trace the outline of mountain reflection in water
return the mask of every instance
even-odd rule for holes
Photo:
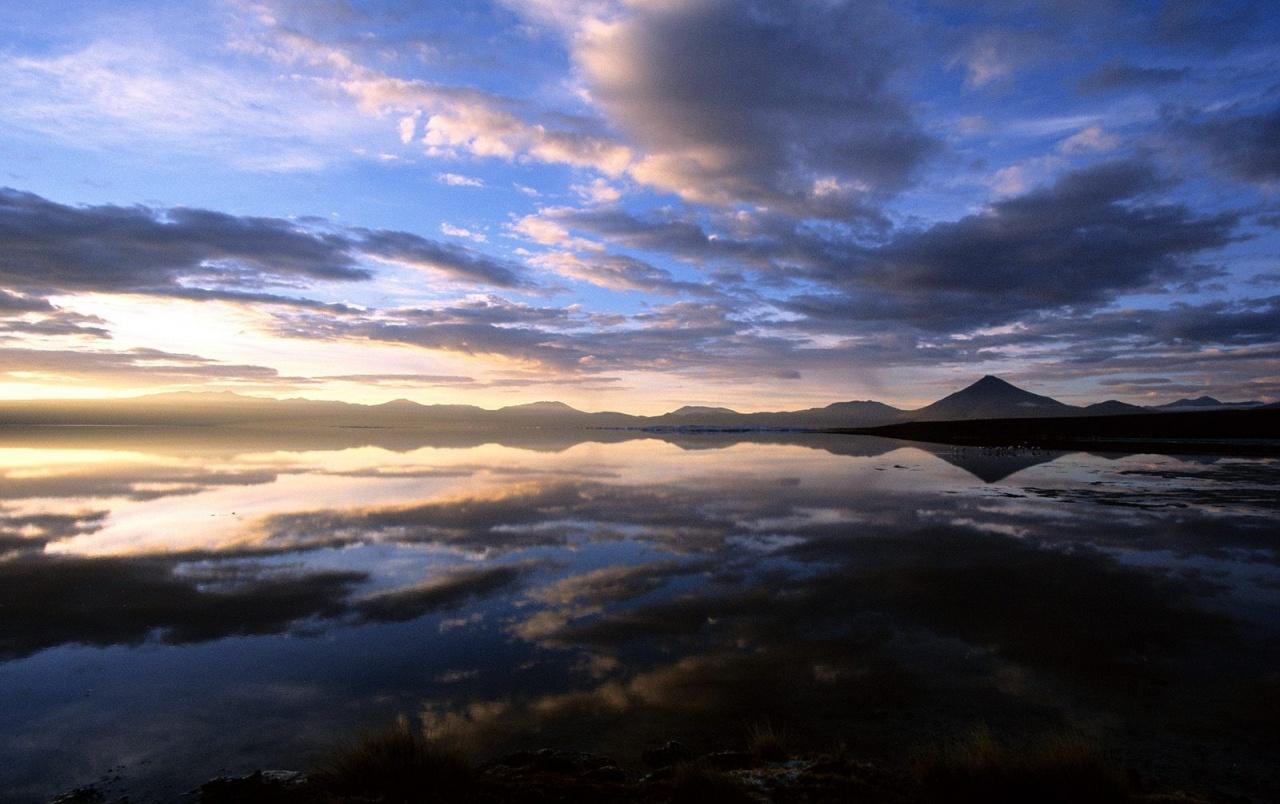
[[[524,747],[577,747],[635,760],[642,748],[675,737],[701,750],[736,746],[753,723],[768,722],[817,750],[840,742],[868,756],[893,755],[981,723],[1014,736],[1067,727],[1081,730],[1144,774],[1260,795],[1277,784],[1271,765],[1280,718],[1280,577],[1276,523],[1280,466],[1276,461],[963,450],[865,438],[762,434],[652,434],[615,431],[433,434],[335,429],[315,434],[36,428],[0,438],[0,744],[0,790],[33,801],[119,768],[137,800],[179,793],[218,773],[305,766],[333,743],[406,712],[497,753]]]

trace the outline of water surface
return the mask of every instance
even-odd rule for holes
[[[967,450],[854,437],[688,436],[673,441],[637,433],[417,434],[345,431],[268,433],[57,428],[6,434],[0,445],[0,792],[22,801],[104,778],[138,800],[163,799],[221,773],[306,766],[335,744],[402,713],[491,755],[523,747],[572,747],[612,753],[632,764],[642,748],[676,737],[701,750],[738,746],[753,723],[785,729],[796,746],[819,751],[839,743],[868,756],[893,758],[981,723],[1013,739],[1065,729],[1080,730],[1135,773],[1224,794],[1273,795],[1280,710],[1279,465],[1276,461]]]

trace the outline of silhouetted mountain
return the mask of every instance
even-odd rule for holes
[[[1113,400],[1079,408],[1019,388],[997,377],[988,376],[919,410],[903,410],[872,400],[838,402],[822,407],[791,411],[741,413],[726,407],[686,406],[655,417],[612,412],[584,412],[559,401],[540,401],[490,410],[471,405],[447,404],[424,405],[402,398],[374,406],[296,398],[278,399],[244,396],[229,392],[180,392],[112,400],[47,400],[0,402],[0,426],[83,425],[204,427],[215,426],[277,427],[411,428],[458,432],[501,428],[540,429],[622,428],[681,432],[755,430],[817,430],[872,427],[909,422],[1131,415],[1141,413],[1262,407],[1262,403],[1223,403],[1210,397],[1183,400],[1161,408],[1144,408]]]
[[[736,416],[743,415],[731,409],[724,407],[694,406],[684,406],[664,415],[670,417],[709,416]]]
[[[988,375],[971,385],[923,408],[908,413],[906,419],[918,421],[931,421],[998,418],[1023,418],[1047,416],[1061,416],[1079,413],[1080,409],[1045,396],[1038,395],[1021,389],[997,377]]]
[[[537,402],[514,405],[501,408],[495,412],[502,413],[524,415],[570,415],[581,414],[584,413],[562,402],[554,401],[539,401]]]
[[[1141,414],[1151,412],[1146,408],[1115,400],[1108,400],[1092,404],[1083,408],[1084,415],[1096,416],[1109,415]]]
[[[1153,409],[1166,411],[1187,410],[1203,410],[1258,407],[1264,404],[1256,400],[1236,402],[1223,402],[1213,397],[1205,395],[1195,398],[1184,398],[1168,404],[1153,407]]]
[[[415,411],[423,409],[424,406],[411,400],[400,398],[374,406],[382,409],[408,411]]]
[[[1171,408],[1204,407],[1221,407],[1224,403],[1210,396],[1205,395],[1197,398],[1186,398],[1158,407]]]

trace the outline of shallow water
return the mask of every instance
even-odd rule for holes
[[[1280,728],[1280,463],[1273,460],[1037,453],[933,447],[857,437],[689,436],[673,441],[640,433],[259,433],[88,428],[0,434],[0,798],[33,799],[96,780],[137,800],[166,799],[218,774],[305,767],[332,746],[403,713],[488,755],[524,747],[572,747],[611,753],[632,764],[642,748],[676,737],[698,750],[739,747],[751,726],[767,723],[804,751],[842,745],[870,757],[894,757],[983,723],[1012,741],[1064,729],[1080,730],[1125,768],[1170,785],[1267,798],[1278,789],[1272,761]]]

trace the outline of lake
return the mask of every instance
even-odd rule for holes
[[[1082,733],[1133,774],[1220,795],[1274,796],[1280,712],[1280,463],[1276,460],[962,449],[857,437],[770,434],[666,435],[634,432],[418,433],[349,430],[253,432],[111,428],[34,428],[0,438],[0,795],[22,802],[95,781],[139,801],[168,799],[220,774],[307,767],[334,746],[403,714],[490,755],[531,747],[569,747],[608,753],[635,767],[641,750],[675,738],[700,751],[740,747],[749,729],[766,723],[805,750],[845,749],[872,758],[893,758],[982,725],[1013,740],[1066,730]]]

